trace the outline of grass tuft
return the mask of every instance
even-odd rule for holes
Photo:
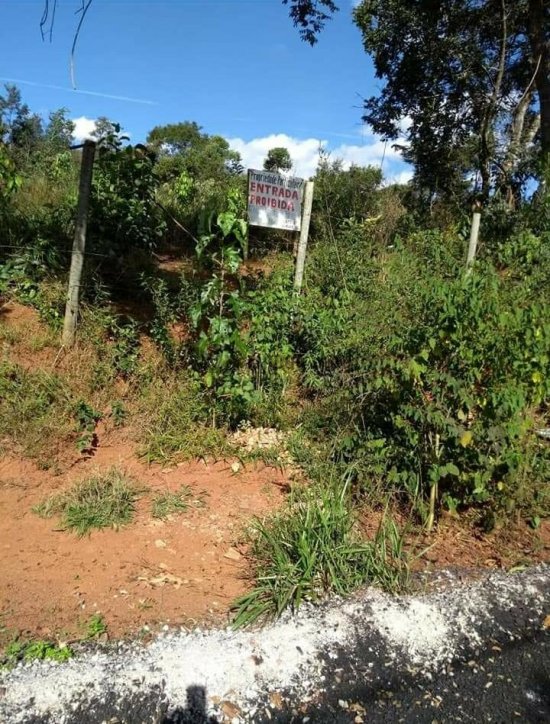
[[[82,536],[94,529],[120,526],[130,522],[134,514],[136,501],[142,490],[135,486],[134,482],[115,466],[105,472],[98,472],[78,482],[65,492],[52,496],[33,508],[34,512],[44,518],[60,515],[64,527]]]
[[[190,487],[183,484],[177,492],[166,491],[158,493],[153,497],[152,506],[152,517],[160,519],[164,519],[173,514],[178,514],[186,512],[191,504],[193,495]]]
[[[255,521],[251,553],[256,584],[253,590],[236,600],[233,607],[235,614],[234,623],[236,627],[249,625],[261,617],[277,617],[288,607],[295,609],[305,600],[315,601],[331,592],[341,595],[347,594],[365,582],[369,581],[389,591],[397,591],[405,587],[408,577],[408,567],[403,548],[403,537],[394,522],[385,517],[373,541],[362,541],[357,533],[347,485],[332,485],[323,489],[313,488],[293,494],[287,508],[265,521]]]

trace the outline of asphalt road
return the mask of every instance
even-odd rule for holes
[[[328,703],[322,709],[314,708],[307,712],[311,724],[322,723],[348,724],[356,719],[375,724],[384,722],[393,723],[443,724],[447,722],[485,722],[506,723],[511,722],[550,723],[550,630],[503,647],[490,645],[479,657],[447,667],[447,671],[431,681],[423,677],[392,678],[375,689],[358,685],[337,690],[331,693]],[[297,719],[290,712],[276,721],[303,721],[304,715]]]

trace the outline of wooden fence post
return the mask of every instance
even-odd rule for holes
[[[63,347],[69,347],[74,344],[78,315],[80,289],[86,240],[87,221],[96,143],[87,139],[83,146],[79,186],[79,192],[75,233],[73,244],[63,330],[62,341]]]
[[[470,274],[477,252],[481,215],[481,205],[477,202],[476,202],[473,209],[471,228],[466,265],[466,274]]]
[[[305,187],[303,213],[297,255],[294,282],[295,293],[299,294],[302,287],[306,256],[313,199],[314,181],[307,181]]]

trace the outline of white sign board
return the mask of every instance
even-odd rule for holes
[[[300,231],[302,194],[304,183],[303,179],[286,177],[280,174],[267,171],[249,170],[248,207],[249,221],[251,225],[295,231]]]

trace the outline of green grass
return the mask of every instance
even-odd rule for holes
[[[167,491],[156,494],[153,498],[152,505],[152,517],[160,519],[165,519],[170,515],[183,513],[187,511],[192,501],[193,494],[189,486],[184,485],[176,492]]]
[[[160,385],[151,385],[140,401],[143,420],[143,428],[141,453],[148,462],[168,463],[207,456],[222,457],[229,449],[223,430],[217,429],[205,424],[208,414],[205,403],[197,389],[187,380],[178,380],[169,385],[164,382]]]
[[[63,527],[82,536],[94,529],[113,527],[117,528],[132,521],[135,509],[135,502],[143,491],[136,484],[115,466],[105,472],[98,472],[78,482],[65,492],[52,496],[33,508],[34,512],[44,518],[60,515]]]
[[[277,617],[288,607],[295,609],[305,600],[314,601],[331,592],[344,596],[368,580],[390,592],[400,590],[407,584],[408,568],[403,546],[403,537],[393,522],[385,517],[373,541],[362,541],[357,531],[349,494],[348,486],[332,484],[324,488],[314,487],[293,493],[287,507],[266,521],[257,520],[254,526],[251,557],[254,568],[255,586],[253,590],[236,600],[233,607],[235,613],[234,626],[246,626],[262,617]]]
[[[49,641],[40,640],[21,641],[17,639],[9,644],[5,650],[2,665],[7,668],[11,668],[21,661],[30,662],[40,660],[47,660],[59,662],[65,662],[73,656],[73,650],[67,645],[62,646]]]
[[[5,445],[14,447],[29,457],[40,459],[43,466],[48,461],[55,457],[55,446],[68,438],[74,425],[70,392],[65,384],[58,376],[41,371],[35,372],[26,371],[18,365],[5,362],[0,364],[0,438],[6,441]]]

